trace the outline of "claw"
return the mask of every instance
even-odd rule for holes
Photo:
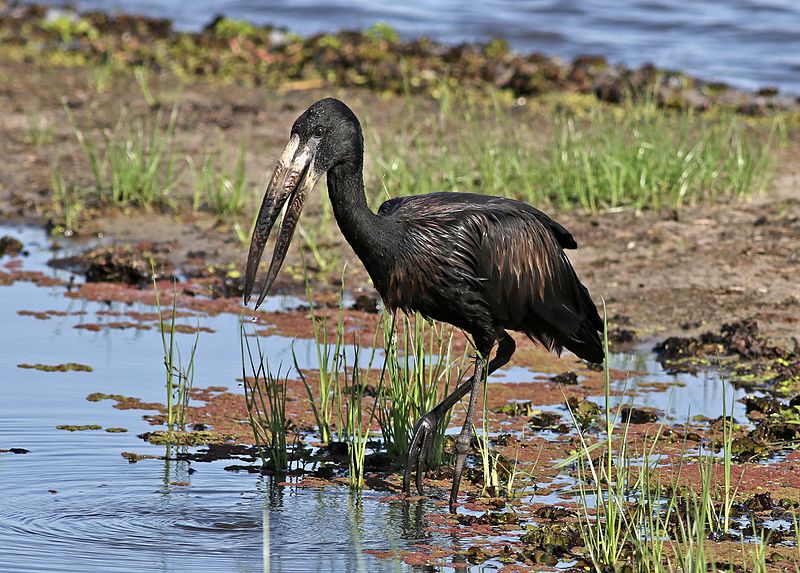
[[[438,418],[433,412],[429,412],[418,421],[412,433],[412,439],[409,447],[403,483],[403,490],[405,494],[410,494],[410,478],[414,466],[416,471],[415,482],[419,495],[424,495],[423,480],[425,470],[432,444],[433,435],[438,423]]]

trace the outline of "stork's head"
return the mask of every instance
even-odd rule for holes
[[[363,138],[360,125],[354,113],[341,100],[326,98],[311,105],[294,123],[289,141],[278,161],[264,196],[252,236],[246,270],[244,293],[245,305],[249,301],[254,287],[256,274],[263,251],[271,231],[284,205],[288,202],[267,276],[256,304],[256,308],[261,304],[268,293],[284,260],[300,214],[308,195],[324,173],[336,165],[348,163],[360,168],[363,155]]]

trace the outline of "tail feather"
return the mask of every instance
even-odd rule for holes
[[[603,345],[600,339],[599,333],[594,324],[588,320],[584,320],[579,330],[568,339],[562,343],[565,347],[579,357],[593,363],[603,363],[605,356]]]

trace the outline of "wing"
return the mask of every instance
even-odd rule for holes
[[[580,282],[563,249],[577,247],[574,238],[566,229],[542,212],[523,203],[503,198],[461,193],[436,193],[390,200],[381,206],[379,214],[396,220],[404,226],[406,234],[403,262],[397,269],[423,269],[415,279],[434,286],[436,292],[445,292],[474,314],[490,316],[496,327],[522,331],[548,348],[558,351],[563,345],[585,359],[602,362],[603,353],[598,334],[603,326],[587,290]],[[395,280],[393,290],[399,301],[407,293],[421,293],[424,285]],[[404,306],[440,308],[449,301],[408,300]],[[449,316],[433,317],[455,323]]]
[[[562,345],[581,357],[594,362],[602,362],[603,352],[598,333],[604,327],[586,287],[580,281],[551,228],[535,216],[502,214],[494,217],[485,226],[480,244],[479,274],[486,278],[484,292],[493,314],[510,329],[523,331],[530,337],[539,341],[548,349],[559,351]]]
[[[395,213],[402,212],[428,211],[432,205],[436,205],[439,209],[452,212],[472,208],[497,208],[501,210],[517,211],[531,215],[549,230],[563,249],[577,249],[577,244],[571,233],[560,224],[541,211],[525,203],[507,198],[469,193],[440,192],[422,195],[401,197],[387,200],[379,207],[378,214],[382,216],[390,216]]]

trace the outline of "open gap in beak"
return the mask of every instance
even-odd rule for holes
[[[313,167],[315,147],[307,144],[298,152],[299,138],[294,135],[279,159],[265,194],[253,233],[247,264],[244,289],[244,301],[246,305],[252,294],[259,262],[273,226],[283,211],[283,217],[267,276],[256,303],[255,309],[261,304],[269,291],[285,258],[301,212],[309,193],[319,178]]]
[[[307,168],[300,179],[300,183],[292,193],[285,210],[265,282],[256,303],[255,308],[257,309],[267,295],[283,263],[295,231],[296,226],[310,190],[307,183],[307,179],[311,170]]]

